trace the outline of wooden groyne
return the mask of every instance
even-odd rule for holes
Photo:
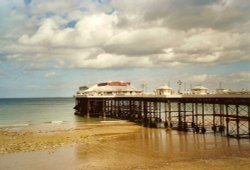
[[[176,129],[180,131],[192,131],[198,133],[205,133],[209,132],[218,133],[231,137],[242,138],[250,138],[250,95],[227,95],[195,95],[163,96],[145,96],[141,95],[135,96],[75,96],[76,103],[75,110],[77,115],[91,117],[96,117],[98,116],[124,119],[135,122],[146,127],[150,127],[154,128],[159,127]]]

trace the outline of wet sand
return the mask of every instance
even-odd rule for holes
[[[152,129],[146,128],[129,123],[111,123],[113,124],[87,125],[75,128],[66,129],[31,131],[23,130],[19,131],[7,130],[0,130],[0,169],[95,169],[188,169],[245,169],[250,169],[250,144],[249,140],[239,140],[208,134],[203,135],[190,132],[186,133],[172,130],[160,129]]]
[[[134,133],[140,129],[140,126],[136,126],[132,123],[126,122],[119,122],[121,123],[116,123],[90,124],[86,125],[86,126],[68,129],[64,129],[42,130],[35,131],[29,130],[0,130],[0,154],[13,153],[23,151],[27,152],[28,151],[34,151],[48,149],[54,149],[69,144],[89,144],[89,143],[93,144],[98,141],[104,139],[108,137],[110,139],[115,138],[118,136],[125,135],[129,133]]]

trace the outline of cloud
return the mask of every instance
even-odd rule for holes
[[[151,27],[153,28],[140,29],[136,29],[132,30],[124,31],[114,36],[110,39],[108,40],[104,46],[104,50],[108,52],[117,54],[134,55],[141,55],[158,54],[163,52],[163,49],[177,46],[180,42],[176,40],[180,40],[183,38],[181,32],[175,32],[175,31],[160,27]]]
[[[39,1],[26,1],[26,7],[24,2],[15,4],[11,3],[5,4],[9,8],[1,16],[3,19],[4,14],[11,14],[10,20],[5,20],[6,23],[24,23],[17,27],[11,26],[4,29],[7,34],[1,34],[0,49],[4,55],[1,60],[9,61],[28,69],[63,68],[116,68],[120,67],[125,68],[138,67],[142,68],[175,67],[182,67],[202,65],[210,67],[227,63],[233,63],[249,61],[250,32],[249,28],[250,22],[250,16],[247,7],[250,7],[250,2],[242,0],[242,4],[234,1],[221,1],[211,0],[207,1],[189,0],[179,0],[175,1],[165,0],[131,1],[133,0],[107,1],[68,1],[64,0],[60,1]]]
[[[242,72],[238,72],[227,74],[223,73],[213,74],[204,73],[202,74],[186,73],[182,74],[174,75],[171,77],[171,81],[176,82],[179,80],[180,80],[185,83],[188,87],[190,84],[195,85],[203,85],[211,89],[212,90],[219,88],[219,84],[222,83],[223,88],[230,89],[239,89],[242,87],[246,87],[244,88],[250,89],[250,85],[249,87],[250,81],[250,71],[240,71]]]
[[[216,0],[208,0],[204,1],[196,0],[154,0],[141,1],[123,0],[115,1],[115,0],[110,3],[120,11],[123,12],[135,14],[142,16],[144,21],[148,23],[154,21],[159,21],[163,22],[165,26],[174,29],[178,29],[187,30],[197,27],[203,28],[224,29],[229,29],[245,22],[249,20],[249,5],[250,3],[244,0],[236,1],[232,1],[224,0],[220,1]]]
[[[181,88],[181,90],[189,90],[193,87],[197,85],[201,85],[207,87],[209,90],[211,92],[220,87],[220,83],[222,86],[222,88],[235,90],[239,90],[243,88],[246,89],[250,90],[250,71],[237,71],[233,73],[217,73],[215,74],[211,73],[189,72],[183,72],[176,69],[171,73],[167,73],[169,72],[165,71],[162,73],[158,70],[154,72],[150,69],[151,72],[149,73],[148,74],[146,70],[141,76],[136,75],[133,78],[134,81],[132,81],[133,85],[135,82],[139,88],[141,84],[147,84],[149,92],[154,90],[160,86],[169,84],[173,89],[177,91],[179,89],[179,85],[177,83],[180,79],[182,83]]]
[[[113,32],[113,28],[112,26],[115,22],[115,16],[108,15],[102,14],[97,15],[92,15],[84,17],[75,24],[75,29],[71,28],[61,28],[55,20],[49,18],[43,21],[36,33],[31,36],[27,35],[26,34],[19,38],[19,42],[23,44],[32,45],[36,45],[56,47],[85,47],[100,46],[112,36]]]
[[[246,72],[241,72],[233,73],[229,74],[228,78],[233,82],[236,83],[242,83],[242,82],[250,84],[250,71]]]

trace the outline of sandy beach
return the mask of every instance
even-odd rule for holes
[[[250,165],[250,143],[246,140],[237,140],[219,136],[214,136],[210,134],[202,135],[193,134],[192,132],[185,133],[172,130],[160,129],[148,129],[128,122],[124,123],[107,123],[88,125],[76,128],[32,131],[24,130],[0,130],[0,169],[33,169],[34,165],[38,169],[133,169],[226,169],[249,169]]]
[[[21,152],[21,151],[25,152],[42,150],[49,149],[54,149],[69,144],[85,144],[89,143],[93,144],[98,141],[107,139],[105,138],[113,139],[119,136],[128,134],[129,133],[133,133],[137,131],[142,127],[138,126],[133,126],[133,124],[128,122],[115,123],[111,123],[101,124],[97,125],[97,124],[90,125],[82,127],[67,129],[42,130],[35,131],[27,130],[0,130],[0,154],[12,153]]]

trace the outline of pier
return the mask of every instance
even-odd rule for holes
[[[182,131],[192,131],[195,133],[219,133],[228,137],[243,138],[250,138],[250,95],[228,95],[224,94],[220,95],[211,94],[209,95],[173,95],[169,96],[151,95],[142,95],[128,96],[124,95],[108,96],[75,96],[76,104],[74,108],[76,110],[75,114],[80,116],[93,117],[108,117],[128,120],[143,126],[153,128],[170,128]]]

